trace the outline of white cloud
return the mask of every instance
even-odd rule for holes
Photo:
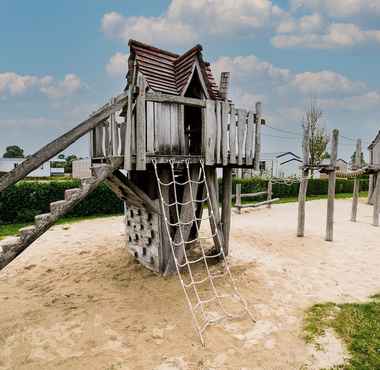
[[[38,84],[40,80],[34,76],[26,75],[22,76],[12,72],[6,72],[4,73],[0,73],[0,95],[7,94],[14,96],[19,95],[23,93],[30,88]]]
[[[115,12],[104,14],[102,21],[102,31],[109,37],[115,39],[119,39],[127,43],[131,37],[147,43],[156,44],[168,44],[174,46],[179,46],[183,44],[187,44],[195,41],[195,35],[189,26],[178,21],[169,19],[166,17],[125,17]]]
[[[216,71],[216,75],[219,76],[220,72],[227,71],[231,72],[233,80],[243,83],[247,81],[248,75],[250,80],[254,79],[257,80],[265,80],[266,82],[281,83],[288,81],[290,76],[290,71],[287,69],[275,67],[273,64],[259,59],[254,55],[247,55],[249,56],[227,57],[220,57],[213,65],[214,70]]]
[[[332,71],[322,71],[318,72],[305,72],[294,75],[290,85],[305,95],[315,95],[322,96],[325,94],[350,94],[362,91],[366,89],[366,85],[362,82],[353,81],[342,75]]]
[[[80,78],[74,74],[67,74],[63,81],[50,81],[49,83],[43,84],[40,89],[42,93],[46,94],[50,98],[60,98],[71,95],[80,89],[81,85]]]
[[[103,17],[100,29],[109,37],[127,42],[131,37],[149,43],[170,46],[188,46],[196,41],[201,37],[210,36],[253,36],[257,29],[270,26],[274,20],[280,19],[286,14],[282,9],[275,5],[269,0],[172,0],[167,10],[162,16],[156,17],[131,16],[127,17],[115,12],[106,13]]]
[[[362,14],[367,14],[373,15],[380,14],[380,2],[377,0],[291,0],[290,4],[293,11],[302,8],[309,10],[325,13],[332,17],[350,17]]]
[[[271,40],[273,45],[278,48],[302,47],[320,49],[325,49],[345,47],[351,47],[362,43],[373,42],[380,43],[380,30],[362,30],[357,25],[349,23],[332,23],[326,27],[325,32],[308,32],[304,29],[294,22],[292,27],[284,25],[283,28],[279,27],[278,31],[283,33],[274,36]],[[288,32],[285,35],[284,29]]]
[[[70,95],[79,90],[81,86],[81,82],[78,76],[74,74],[67,74],[63,81],[56,81],[52,76],[45,76],[41,77],[29,75],[20,75],[13,72],[6,72],[4,73],[0,73],[0,96],[10,95],[13,96],[21,95],[32,89],[37,89],[42,93],[46,95],[50,98],[58,98]]]
[[[106,66],[106,70],[108,74],[112,76],[117,78],[122,77],[126,75],[128,70],[128,62],[129,54],[125,54],[118,52],[112,56]]]

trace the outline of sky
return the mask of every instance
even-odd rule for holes
[[[263,129],[263,153],[286,151],[301,153],[301,125],[305,110],[313,99],[323,111],[322,122],[328,132],[335,128],[341,130],[339,156],[348,160],[354,151],[356,138],[361,138],[365,148],[380,129],[380,0],[191,0],[84,0],[46,1],[0,0],[0,156],[8,145],[20,145],[28,155],[82,121],[93,111],[123,91],[127,69],[128,39],[133,38],[172,51],[182,53],[196,44],[202,44],[204,56],[211,63],[217,80],[222,70],[231,72],[230,97],[237,107],[253,109],[257,101],[261,101],[267,124]],[[64,154],[88,155],[88,143],[85,137],[66,150]]]

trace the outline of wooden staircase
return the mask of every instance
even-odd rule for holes
[[[94,177],[82,179],[80,188],[69,189],[65,191],[65,199],[50,203],[50,212],[35,216],[35,225],[25,227],[19,230],[19,237],[10,237],[0,241],[0,270],[7,265],[53,225],[58,219],[66,214],[71,210],[90,193],[96,189],[99,184],[108,178],[122,165],[123,159],[117,159],[111,164],[107,164],[97,167]]]

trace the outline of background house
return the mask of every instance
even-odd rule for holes
[[[8,172],[12,170],[25,160],[25,158],[0,158],[0,174],[3,174]],[[28,177],[47,177],[51,176],[50,161],[43,163],[40,167],[29,174]]]

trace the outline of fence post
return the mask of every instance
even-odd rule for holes
[[[374,180],[376,181],[375,190],[374,189],[373,200],[374,203],[373,208],[373,225],[377,227],[379,226],[379,222],[380,202],[380,172],[377,172]]]
[[[272,180],[271,177],[268,181],[267,194],[267,201],[273,200],[272,199]],[[271,203],[268,203],[268,204],[267,208],[271,208]]]
[[[309,161],[310,145],[309,141],[310,129],[310,125],[308,124],[304,128],[303,145],[303,158],[302,177],[300,183],[298,199],[298,216],[297,237],[304,237],[305,219],[305,206],[307,190],[309,170],[307,166],[309,165]]]
[[[236,202],[235,204],[238,209],[239,215],[241,212],[241,184],[236,184]]]
[[[352,204],[351,221],[356,223],[357,219],[358,201],[359,197],[360,185],[360,178],[355,176],[354,180],[353,197]],[[362,147],[361,140],[359,139],[357,140],[356,149],[353,170],[358,170],[361,166],[361,159]]]
[[[261,143],[261,127],[262,111],[262,107],[261,102],[257,102],[256,105],[256,127],[255,134],[254,163],[254,168],[257,172],[260,168],[260,163]]]
[[[330,164],[331,168],[329,169],[328,180],[329,178],[328,187],[328,196],[327,211],[326,234],[326,241],[333,241],[333,235],[334,213],[334,201],[335,197],[336,175],[336,167],[338,144],[339,130],[335,129],[334,128],[332,138],[332,143]]]

